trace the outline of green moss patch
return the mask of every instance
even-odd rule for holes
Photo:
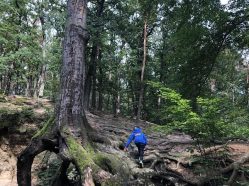
[[[48,133],[51,132],[52,128],[55,123],[55,118],[53,117],[51,117],[43,126],[32,138],[32,139],[37,138],[43,136]]]
[[[66,140],[69,150],[69,152],[70,156],[77,162],[75,162],[81,173],[82,174],[87,167],[91,167],[93,171],[92,175],[97,174],[98,171],[102,169],[106,171],[111,173],[112,175],[121,174],[118,177],[114,176],[109,179],[105,180],[101,185],[121,185],[118,183],[122,183],[126,178],[127,180],[128,171],[129,171],[127,167],[125,167],[120,159],[114,155],[100,152],[96,153],[91,146],[82,147],[82,145],[75,139],[71,136],[67,136]],[[95,180],[96,182],[101,181],[99,180]]]
[[[70,156],[77,162],[75,162],[80,169],[82,175],[85,168],[87,168],[89,166],[93,168],[96,168],[96,166],[92,158],[93,157],[93,153],[91,149],[87,149],[83,148],[81,144],[76,141],[73,137],[69,136],[66,140],[69,150]]]
[[[12,103],[16,105],[24,105],[24,104],[26,100],[25,98],[17,98],[13,100]]]
[[[120,159],[119,159],[113,155],[111,154],[101,153],[97,153],[93,158],[94,162],[100,167],[104,170],[108,172],[109,172],[114,175],[115,174],[116,174],[120,171],[121,165],[119,164],[122,164]]]

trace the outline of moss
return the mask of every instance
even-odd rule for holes
[[[100,167],[105,170],[113,174],[114,174],[118,173],[120,169],[120,165],[122,161],[113,155],[104,153],[97,153],[93,158],[95,163]]]
[[[112,154],[102,153],[98,153],[94,155],[93,159],[96,164],[101,168],[106,171],[112,173],[110,174],[115,175],[119,174],[118,176],[114,176],[107,180],[103,183],[100,185],[107,186],[117,186],[122,185],[129,176],[129,169],[127,165],[123,164],[123,160],[118,157]]]
[[[93,153],[91,148],[83,148],[81,144],[76,141],[73,137],[70,136],[66,138],[66,140],[69,150],[70,156],[77,162],[75,162],[78,167],[80,168],[81,174],[83,174],[83,171],[89,166],[94,169],[96,169],[97,168],[95,163],[94,162],[92,158],[93,157]]]
[[[50,118],[43,126],[32,138],[32,139],[37,138],[43,136],[52,130],[52,128],[55,122],[55,118],[54,117],[50,117]]]
[[[27,98],[22,97],[18,98],[20,97],[13,99],[11,102],[12,104],[17,105],[24,105],[27,100]]]
[[[92,174],[96,182],[104,186],[114,186],[123,185],[120,183],[124,183],[124,179],[126,181],[129,174],[129,170],[128,167],[123,164],[121,159],[112,154],[102,153],[96,153],[93,148],[90,144],[86,145],[83,147],[80,142],[77,141],[72,135],[70,131],[66,126],[63,130],[62,134],[66,141],[68,148],[69,152],[69,156],[73,159],[75,164],[79,170],[81,175],[83,175],[84,170],[89,166],[92,170]],[[103,180],[99,180],[99,176],[95,177],[101,169],[111,173],[113,176],[109,179],[108,179],[103,182]],[[120,174],[117,177],[116,174]],[[63,154],[66,155],[67,157],[67,154]]]

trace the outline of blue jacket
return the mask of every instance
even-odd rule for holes
[[[132,141],[134,140],[135,144],[137,143],[141,143],[146,145],[147,143],[147,138],[140,128],[135,128],[129,137],[127,143],[126,141],[125,147],[127,148]]]

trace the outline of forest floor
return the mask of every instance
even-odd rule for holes
[[[231,185],[248,185],[249,159],[249,146],[248,141],[229,141],[224,144],[217,145],[207,148],[202,147],[202,152],[197,148],[196,143],[190,136],[180,132],[175,132],[168,134],[153,131],[155,124],[145,121],[137,121],[130,118],[122,117],[117,117],[99,112],[86,112],[87,118],[90,124],[106,138],[110,140],[111,144],[96,143],[98,151],[113,154],[121,159],[129,168],[130,172],[130,176],[124,181],[124,185],[153,185],[157,186],[164,185],[221,185],[224,181]],[[42,127],[42,123],[46,119],[47,115],[53,107],[49,100],[43,99],[38,100],[14,96],[4,98],[5,100],[0,101],[0,186],[16,186],[16,159],[18,155],[29,143],[32,137],[38,129]],[[133,143],[130,145],[128,153],[123,151],[124,144],[132,130],[137,125],[141,127],[145,132],[148,138],[148,144],[145,149],[144,168],[139,168],[136,162],[137,149]],[[49,166],[41,165],[46,153],[42,153],[35,160],[32,168],[33,178],[33,185],[39,185],[37,179],[37,173],[40,168],[45,171]],[[1,125],[6,119],[6,114],[11,116],[15,113],[20,112],[25,109],[24,115],[18,117],[28,117],[15,120],[16,123],[10,122],[6,125]],[[27,108],[34,110],[31,118],[29,114],[25,115]]]

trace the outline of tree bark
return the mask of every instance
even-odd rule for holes
[[[87,74],[85,87],[85,91],[84,102],[86,103],[85,107],[88,111],[89,107],[90,99],[90,94],[92,91],[91,102],[91,106],[94,110],[97,106],[96,104],[97,96],[96,98],[97,82],[97,62],[100,60],[98,60],[100,48],[100,44],[98,40],[100,36],[100,32],[98,29],[95,36],[92,47],[91,56],[89,67]],[[97,10],[96,15],[98,19],[102,16],[104,8],[104,4],[105,0],[98,0],[97,3]]]
[[[139,94],[138,110],[137,113],[137,119],[138,121],[141,117],[142,104],[144,91],[144,74],[146,61],[147,51],[147,21],[145,18],[144,25],[143,42],[143,60],[141,69],[140,86],[141,86]]]
[[[64,42],[63,53],[63,63],[61,75],[60,90],[60,98],[56,115],[57,117],[56,121],[59,129],[66,125],[68,125],[74,133],[78,131],[82,131],[83,141],[87,141],[87,133],[86,129],[90,128],[89,124],[84,122],[84,118],[85,116],[83,106],[83,99],[82,99],[85,76],[85,51],[87,42],[89,38],[89,35],[86,29],[86,0],[75,1],[77,0],[73,0],[68,2],[68,19],[66,27]]]
[[[247,97],[247,106],[249,109],[249,64],[247,64],[247,72],[246,85],[246,92],[247,94],[246,93]]]
[[[46,55],[46,38],[44,24],[45,24],[45,20],[43,16],[44,13],[43,13],[41,9],[40,12],[41,10],[40,14],[41,14],[39,18],[41,23],[42,31],[42,39],[41,43],[42,49],[42,65],[40,67],[40,71],[38,79],[37,84],[35,91],[35,96],[39,98],[39,97],[43,97],[45,84],[46,76],[47,72]]]
[[[69,153],[70,151],[69,146],[69,138],[73,139],[81,144],[86,145],[94,137],[93,130],[90,125],[89,125],[85,116],[83,105],[83,92],[85,73],[85,51],[89,36],[86,27],[86,22],[87,0],[68,0],[67,7],[68,15],[65,33],[63,51],[63,60],[61,74],[60,91],[59,100],[56,107],[55,112],[56,115],[55,124],[51,125],[51,128],[47,128],[45,134],[37,137],[32,140],[30,145],[22,152],[18,158],[17,167],[17,180],[19,186],[27,186],[31,185],[31,169],[33,160],[36,155],[45,150],[53,151],[59,155],[66,168],[67,162],[71,162],[77,166],[78,166],[76,157]],[[81,184],[84,182],[84,175],[82,175],[83,180],[80,180]],[[79,172],[80,175],[84,173]]]
[[[96,80],[97,80],[96,78],[97,74],[96,76],[97,70],[97,58],[99,50],[99,48],[98,44],[94,44],[92,51],[92,55],[91,60],[92,58],[91,62],[92,66],[92,103],[91,105],[94,110],[96,107],[96,82],[97,84]],[[98,38],[99,33],[97,36]]]
[[[99,76],[98,80],[99,84],[98,89],[99,93],[98,104],[98,110],[101,111],[102,111],[103,107],[103,75],[104,77],[103,70],[101,65],[102,53],[100,49],[99,54]]]

